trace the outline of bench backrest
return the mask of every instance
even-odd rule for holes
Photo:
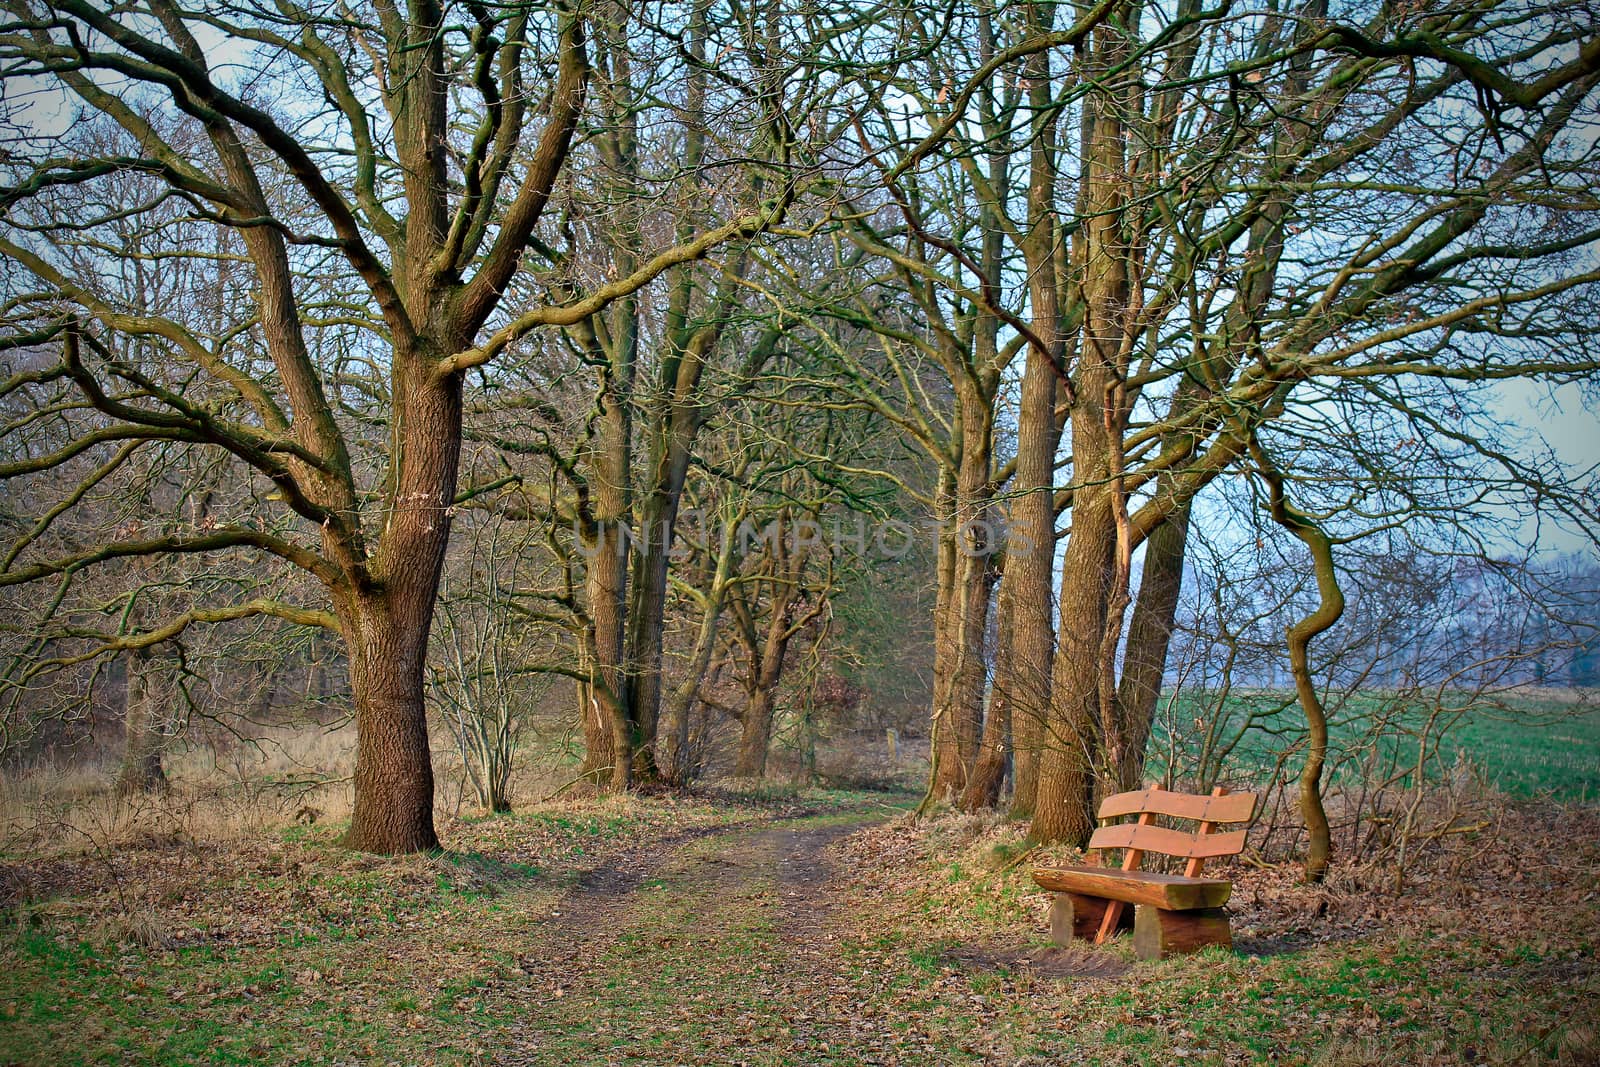
[[[1258,796],[1251,794],[1230,794],[1225,787],[1217,787],[1209,797],[1167,791],[1154,784],[1146,789],[1108,796],[1098,810],[1101,821],[1136,814],[1136,822],[1102,826],[1093,833],[1088,847],[1094,862],[1099,863],[1099,849],[1114,848],[1124,849],[1123,871],[1138,870],[1146,851],[1186,858],[1185,877],[1197,879],[1206,858],[1239,854],[1245,847],[1246,829],[1215,833],[1216,825],[1248,822],[1254,814]],[[1102,943],[1117,930],[1123,906],[1120,901],[1107,904],[1095,942]],[[1194,833],[1153,825],[1157,816],[1197,821],[1199,825]]]
[[[1098,813],[1102,821],[1132,815],[1139,816],[1136,822],[1100,826],[1092,835],[1089,849],[1123,848],[1135,853],[1152,852],[1189,859],[1194,877],[1204,859],[1239,854],[1245,847],[1246,829],[1214,832],[1219,824],[1246,823],[1253,817],[1258,798],[1256,794],[1230,794],[1221,786],[1210,796],[1192,795],[1154,787],[1113,795],[1103,800]],[[1153,825],[1155,816],[1191,820],[1200,825],[1192,832]]]

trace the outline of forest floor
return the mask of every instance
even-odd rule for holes
[[[1600,996],[1600,812],[1588,807],[1508,806],[1493,830],[1444,837],[1398,892],[1384,869],[1337,868],[1325,887],[1302,886],[1286,866],[1234,864],[1236,949],[1140,964],[1126,944],[1056,950],[1045,941],[1045,897],[1031,886],[1016,824],[962,815],[910,822],[907,794],[807,790],[574,802],[442,827],[449,852],[388,859],[341,852],[334,827],[273,828],[210,844],[178,834],[154,834],[0,862],[0,1063],[792,1064],[1057,1063],[1597,1063]]]

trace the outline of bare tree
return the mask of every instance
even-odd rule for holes
[[[0,249],[9,265],[6,348],[59,351],[54,365],[14,372],[3,392],[84,411],[70,442],[50,453],[11,445],[5,475],[25,478],[126,443],[173,442],[223,453],[270,485],[253,506],[209,527],[150,538],[98,538],[52,558],[14,554],[5,582],[64,580],[101,561],[176,553],[266,552],[316,577],[327,607],[248,595],[102,641],[107,652],[154,646],[193,625],[265,614],[334,631],[345,639],[358,735],[351,847],[386,852],[433,848],[433,780],[423,705],[425,653],[453,510],[482,487],[457,485],[466,377],[544,326],[575,326],[674,267],[779,219],[796,188],[790,179],[688,239],[639,245],[627,269],[604,278],[572,277],[560,299],[506,302],[538,262],[562,262],[560,233],[539,236],[549,206],[561,193],[593,80],[588,14],[580,9],[373,3],[331,20],[297,5],[206,5],[190,10],[159,0],[109,10],[85,0],[15,1],[0,39],[8,84],[31,78],[38,93],[8,97],[7,219]],[[127,173],[152,176],[162,190],[147,206],[156,236],[169,203],[216,235],[200,252],[237,269],[257,297],[248,312],[221,325],[199,320],[183,294],[143,312],[104,257],[73,253],[123,214],[84,209],[101,179]],[[148,347],[163,373],[151,374],[118,354],[121,336]],[[98,143],[50,116],[50,101],[85,114]],[[168,235],[163,255],[195,255]]]
[[[996,206],[1029,205],[1004,232],[1027,274],[991,300],[1039,358],[1038,397],[1053,369],[1053,402],[1018,405],[1016,495],[1030,501],[1042,483],[1022,476],[1026,442],[1043,442],[1059,511],[1069,520],[1051,633],[1047,597],[1034,591],[1009,600],[1008,700],[1015,739],[1029,747],[1042,671],[1051,677],[1034,759],[1019,748],[1017,810],[1034,812],[1037,838],[1079,840],[1090,832],[1096,792],[1119,788],[1137,774],[1182,573],[1182,543],[1193,500],[1222,473],[1243,464],[1252,432],[1317,397],[1317,381],[1362,380],[1368,403],[1390,405],[1415,380],[1474,381],[1591,374],[1597,365],[1589,338],[1562,326],[1586,318],[1598,276],[1577,250],[1594,240],[1593,143],[1570,134],[1589,120],[1600,70],[1591,15],[1564,4],[1534,5],[1512,22],[1493,6],[1421,12],[1358,6],[1337,10],[1317,1],[1252,16],[1193,4],[1106,3],[1078,10],[1064,27],[1052,5],[1019,5],[1002,24],[1014,36],[985,59],[954,69],[924,104],[926,135],[897,135],[873,150],[900,153],[888,173],[907,188],[914,173],[938,171],[943,152],[978,163],[994,138],[979,139],[986,93],[1020,80],[1032,96],[1011,126],[1028,131],[1029,185],[1025,195],[990,198]],[[908,227],[904,240],[949,248],[952,262],[977,262],[957,233]],[[976,286],[945,282],[945,292],[977,301]],[[1568,490],[1551,506],[1580,512],[1579,494]],[[1063,422],[1070,455],[1057,457],[1052,439]],[[1143,546],[1147,576],[1135,589],[1133,563]],[[1006,582],[1029,573],[1007,552]],[[1436,418],[1434,435],[1460,435]]]

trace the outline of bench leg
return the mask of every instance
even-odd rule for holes
[[[1231,929],[1226,909],[1218,908],[1172,911],[1141,904],[1137,909],[1134,931],[1134,945],[1136,953],[1141,959],[1158,960],[1169,955],[1193,952],[1211,945],[1232,946]]]
[[[1074,938],[1093,941],[1097,935],[1110,900],[1073,893],[1056,892],[1052,894],[1050,917],[1052,942],[1059,947],[1066,947]],[[1134,926],[1134,916],[1124,907],[1118,923],[1119,931]]]

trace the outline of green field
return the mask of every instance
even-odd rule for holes
[[[1600,798],[1600,698],[1512,697],[1489,701],[1445,700],[1428,709],[1379,693],[1359,694],[1329,708],[1331,733],[1330,782],[1397,777],[1396,785],[1411,786],[1421,746],[1428,746],[1424,774],[1434,779],[1471,772],[1505,793],[1517,796],[1547,796],[1560,801],[1589,802]],[[1185,693],[1164,699],[1150,741],[1149,766],[1161,774],[1173,763],[1178,779],[1194,779],[1201,764],[1221,770],[1221,778],[1264,782],[1284,754],[1283,768],[1299,769],[1304,747],[1305,719],[1291,691],[1232,693],[1220,702],[1204,693]]]

